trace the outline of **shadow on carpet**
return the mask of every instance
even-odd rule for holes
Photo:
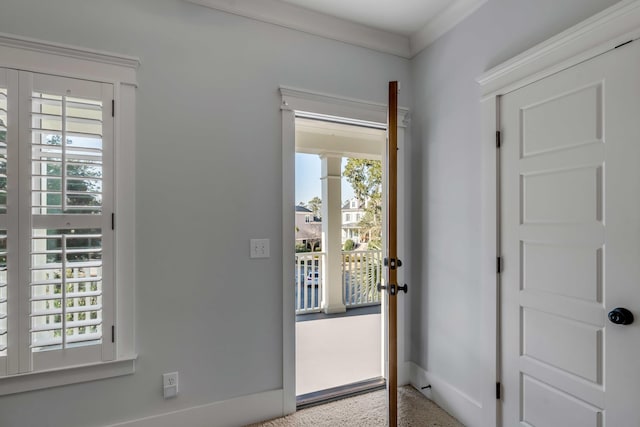
[[[375,392],[341,400],[302,410],[288,416],[247,426],[248,427],[320,426],[356,426],[368,427],[387,426],[387,399],[385,389]],[[434,403],[425,397],[411,386],[405,386],[398,389],[398,425],[402,427],[465,427]]]

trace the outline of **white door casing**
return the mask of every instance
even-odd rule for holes
[[[501,289],[501,372],[504,389],[502,420],[504,426],[640,426],[640,216],[640,73],[640,41],[604,54],[503,96],[500,105],[502,130],[501,215],[503,270]],[[626,307],[636,314],[637,322],[627,326],[615,325],[607,320],[607,313],[617,307]]]
[[[283,242],[282,246],[283,258],[283,277],[287,277],[294,254],[294,228],[290,226],[294,221],[294,207],[295,143],[295,119],[296,111],[380,123],[385,123],[387,119],[387,105],[366,101],[280,86],[282,119],[283,189]],[[294,296],[289,282],[285,280],[283,284],[283,415],[295,412],[296,408],[295,373],[295,305]],[[398,378],[398,385],[407,384],[409,377],[405,351],[405,299],[401,299],[398,304],[398,359],[400,363]],[[409,134],[405,131],[410,123],[410,111],[406,108],[398,107],[398,146],[402,153],[398,158],[398,169],[404,171],[408,170],[407,163],[405,137],[409,142]],[[407,248],[406,226],[404,219],[398,222],[398,257],[410,265],[409,252]],[[406,172],[398,175],[398,204],[403,207],[406,203]],[[386,367],[387,342],[385,323],[382,328],[383,355],[382,368]],[[405,283],[406,268],[401,268],[398,274],[399,282]],[[383,296],[383,308],[386,303]],[[385,379],[388,375],[385,369]],[[382,323],[386,322],[385,315]]]
[[[501,334],[500,323],[500,287],[501,275],[496,268],[496,257],[502,255],[500,233],[500,193],[498,184],[500,180],[500,149],[496,149],[496,131],[501,129],[500,116],[501,97],[525,86],[598,56],[632,40],[640,39],[640,0],[623,0],[595,15],[478,76],[476,80],[481,87],[482,131],[482,206],[481,210],[482,224],[482,269],[481,273],[482,295],[481,304],[483,308],[482,325],[484,346],[482,353],[486,362],[482,364],[483,379],[482,400],[482,417],[478,425],[486,426],[509,425],[501,422],[502,399],[512,391],[502,387],[502,394],[496,394],[496,381],[499,386],[502,379],[500,371],[501,362],[500,341]]]

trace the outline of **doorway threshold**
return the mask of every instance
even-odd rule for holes
[[[382,377],[378,377],[367,380],[327,389],[309,393],[302,395],[296,397],[296,409],[299,410],[323,404],[379,390],[386,388],[386,380]]]
[[[344,317],[359,316],[373,314],[381,314],[381,303],[365,306],[352,308],[348,308],[345,312],[340,313],[326,314],[322,312],[311,313],[307,314],[300,314],[296,315],[296,322],[301,322],[319,320],[338,318]]]

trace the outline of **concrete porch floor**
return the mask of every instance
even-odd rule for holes
[[[383,376],[381,357],[382,351],[381,316],[378,310],[369,310],[367,314],[335,317],[322,315],[313,320],[296,322],[296,395],[301,395]]]

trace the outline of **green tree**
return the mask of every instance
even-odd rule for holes
[[[295,252],[297,253],[306,252],[310,252],[309,246],[307,244],[303,243],[296,243],[295,246]]]
[[[382,210],[380,205],[374,206],[369,205],[367,208],[363,217],[358,224],[359,225],[359,229],[364,241],[368,242],[368,249],[374,250],[375,249],[382,249],[382,241],[381,237],[382,227]]]
[[[367,241],[370,249],[381,249],[382,215],[382,166],[381,161],[377,160],[349,158],[346,164],[345,169],[343,174],[352,187],[356,198],[363,203],[366,203],[365,213],[359,223],[360,231],[364,241]]]
[[[92,193],[101,193],[101,181],[91,179],[93,178],[102,178],[102,169],[99,165],[87,164],[68,164],[66,172],[67,178],[67,191],[74,194],[67,194],[67,205],[76,207],[81,206],[101,206],[101,197]],[[54,163],[47,163],[47,176],[53,179],[47,179],[46,185],[48,190],[47,199],[47,206],[62,206],[61,196],[62,184],[62,170],[60,164]],[[61,135],[53,135],[48,138],[47,143],[51,145],[61,145]],[[58,208],[49,208],[48,213],[62,213],[62,210]],[[93,213],[93,210],[75,210],[74,213]],[[79,193],[87,193],[89,194],[77,194]],[[72,142],[68,139],[67,143]]]
[[[6,129],[6,125],[2,119],[0,119],[0,127],[4,129],[2,129],[0,131],[0,143],[5,143],[6,141],[6,135],[7,131],[5,129]]]
[[[343,246],[343,250],[346,251],[350,251],[354,250],[356,245],[354,241],[350,239],[347,239],[344,244]]]
[[[350,158],[347,161],[343,175],[351,185],[358,200],[364,201],[377,195],[379,199],[381,195],[382,177],[382,170],[381,161],[377,160]]]
[[[102,201],[99,194],[102,190],[101,182],[98,178],[102,178],[102,167],[97,164],[76,162],[67,164],[66,168],[67,182],[67,192],[72,193],[66,195],[67,205],[77,207],[87,206],[92,207],[101,205]],[[51,214],[62,213],[62,166],[58,163],[46,162],[47,213]],[[66,240],[68,247],[72,248],[101,247],[101,238],[83,238],[81,234],[100,234],[100,230],[86,229],[73,231],[80,235],[76,238]],[[69,253],[67,260],[78,260],[99,259],[100,253],[94,254],[90,252]],[[62,139],[60,135],[52,135],[47,140],[48,145],[62,145]],[[54,239],[49,239],[47,245],[49,250],[59,249],[60,242]],[[73,213],[95,213],[93,209],[75,209]],[[60,262],[61,260],[53,259],[61,254],[48,256],[48,262]],[[66,233],[66,230],[47,230],[48,234]],[[71,139],[66,141],[71,144]]]
[[[318,217],[319,218],[321,217],[322,201],[318,196],[316,196],[308,202],[306,207],[313,212],[314,217]]]

